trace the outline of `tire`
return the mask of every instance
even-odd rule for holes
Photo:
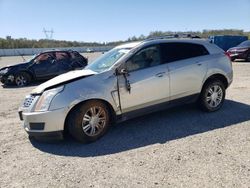
[[[249,53],[246,59],[246,62],[250,62],[250,53]]]
[[[72,111],[69,117],[68,124],[68,130],[72,137],[79,141],[83,143],[88,143],[93,142],[97,140],[105,134],[110,126],[110,114],[108,109],[106,105],[103,103],[99,101],[89,101],[85,103],[84,103],[76,109]]]
[[[18,87],[22,87],[28,85],[30,83],[31,79],[31,77],[28,73],[24,72],[22,72],[18,73],[15,77],[15,83]]]
[[[218,80],[215,79],[208,82],[204,85],[199,99],[199,104],[202,110],[208,112],[213,112],[219,110],[222,106],[224,102],[225,98],[225,87],[222,81]]]
[[[237,58],[231,58],[231,60],[233,63],[236,59]]]

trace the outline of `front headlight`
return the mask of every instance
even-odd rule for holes
[[[59,93],[63,91],[64,87],[65,86],[62,86],[55,88],[45,91],[39,99],[36,105],[35,110],[36,111],[46,111],[48,110],[51,103],[51,102],[55,96]]]
[[[9,68],[6,68],[2,70],[1,69],[0,74],[2,74],[2,75],[7,73],[9,70]]]

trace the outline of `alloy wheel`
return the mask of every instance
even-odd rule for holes
[[[100,134],[106,125],[107,114],[103,108],[98,106],[94,106],[94,107],[89,108],[84,115],[82,121],[82,128],[85,134],[92,137],[92,136],[96,136],[96,135]]]
[[[217,107],[221,104],[223,97],[223,91],[220,85],[212,85],[208,90],[206,94],[206,101],[208,105],[212,108],[216,108]]]
[[[22,75],[18,75],[15,80],[17,86],[24,86],[28,83],[27,82],[26,78]]]

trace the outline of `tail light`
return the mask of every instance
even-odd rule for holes
[[[231,69],[232,67],[232,61],[230,55],[230,53],[228,52],[224,52],[225,56],[229,58],[228,59],[230,62]]]
[[[231,52],[229,52],[228,51],[223,53],[231,60],[230,53]]]

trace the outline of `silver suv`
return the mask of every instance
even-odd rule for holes
[[[204,40],[198,39],[171,39],[157,38],[118,46],[106,53],[82,70],[78,70],[69,72],[54,78],[40,85],[31,92],[26,98],[19,110],[20,119],[24,121],[24,127],[29,135],[37,137],[49,136],[54,138],[58,137],[62,138],[63,133],[66,129],[77,140],[85,143],[94,141],[104,135],[112,123],[126,120],[141,115],[163,109],[176,104],[198,101],[201,109],[210,112],[216,111],[222,107],[225,96],[225,89],[231,84],[233,76],[232,65],[230,60],[220,48]]]

